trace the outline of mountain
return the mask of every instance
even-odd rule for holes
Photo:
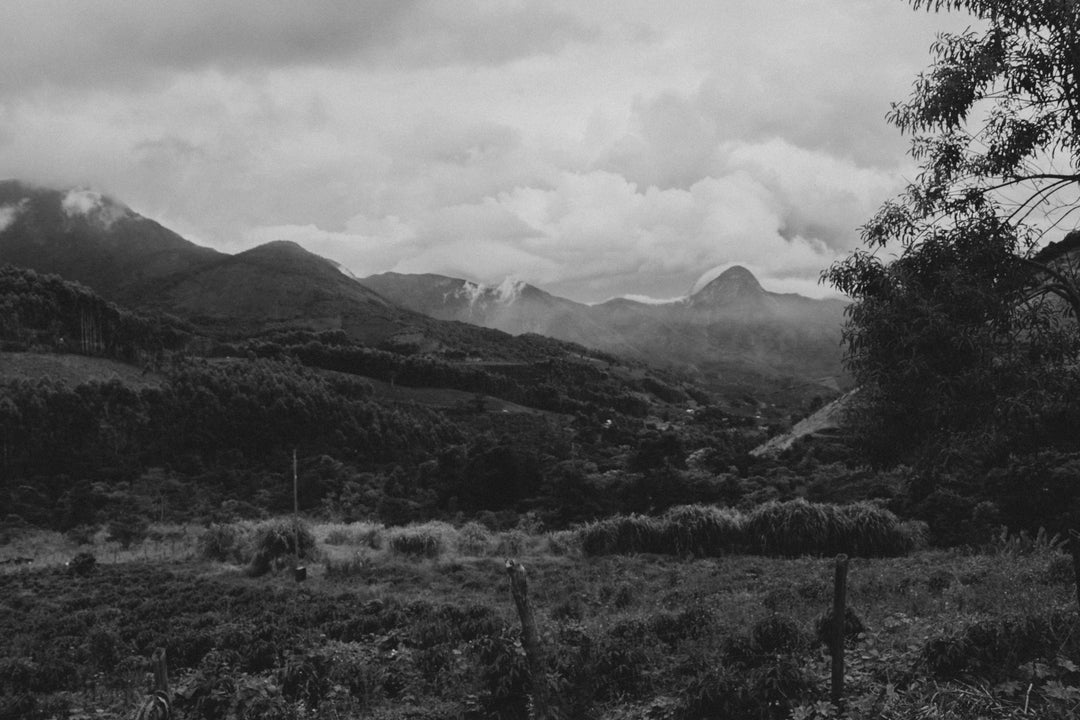
[[[400,305],[435,317],[497,328],[513,334],[535,332],[664,366],[673,366],[719,382],[760,384],[773,377],[788,376],[833,386],[842,375],[840,339],[844,302],[837,300],[816,300],[793,294],[772,293],[764,289],[748,269],[735,265],[684,300],[655,304],[619,298],[591,306],[554,296],[528,284],[507,282],[495,287],[443,276],[388,273],[361,279],[363,284]]]
[[[438,319],[458,321],[503,331],[515,335],[535,333],[641,359],[641,354],[591,314],[589,306],[550,294],[530,284],[509,279],[497,286],[486,286],[466,280],[431,274],[403,274],[389,272],[360,279],[361,283],[396,304]]]
[[[494,288],[438,275],[384,274],[358,280],[339,265],[289,242],[273,242],[233,255],[198,246],[109,197],[87,190],[56,191],[8,181],[0,183],[0,262],[57,275],[87,285],[105,299],[134,310],[170,313],[192,324],[196,331],[225,341],[273,331],[343,331],[350,342],[404,352],[438,353],[446,357],[530,362],[541,356],[580,355],[586,348],[689,373],[699,381],[715,388],[760,396],[773,391],[808,398],[820,392],[823,384],[834,390],[840,371],[839,332],[842,303],[767,292],[746,268],[733,267],[685,300],[657,305],[619,299],[591,306],[555,296],[523,282],[506,282]],[[789,377],[805,387],[792,393]]]
[[[124,302],[136,301],[150,293],[161,278],[205,267],[227,256],[214,250],[194,244],[155,222],[139,215],[126,206],[98,193],[87,190],[60,191],[32,186],[13,180],[0,181],[0,262],[56,274],[87,285],[109,299]]]
[[[134,309],[173,313],[216,335],[235,336],[271,329],[344,330],[355,340],[372,344],[402,342],[421,347],[439,346],[461,334],[461,329],[444,327],[421,314],[398,307],[356,281],[332,261],[319,257],[290,242],[272,242],[232,256],[191,242],[111,198],[89,190],[57,191],[10,180],[0,182],[0,263],[59,275],[87,286],[106,299]]]

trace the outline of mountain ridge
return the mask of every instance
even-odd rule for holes
[[[497,328],[511,333],[534,332],[651,362],[706,373],[741,373],[748,370],[769,375],[792,375],[816,382],[823,377],[828,385],[842,376],[839,336],[844,302],[830,299],[816,300],[795,294],[767,292],[749,269],[736,264],[685,298],[659,303],[646,303],[629,298],[614,298],[593,306],[552,295],[527,283],[511,296],[497,291],[495,286],[434,274],[380,273],[359,280],[399,305],[443,319],[452,319]]]
[[[745,266],[732,266],[684,300],[650,305],[625,298],[590,306],[563,298],[521,281],[509,280],[495,287],[435,274],[411,275],[388,273],[357,279],[337,263],[310,252],[292,241],[274,241],[231,255],[198,245],[108,197],[89,190],[51,190],[8,180],[0,183],[0,260],[82,282],[106,298],[131,307],[176,314],[216,337],[249,336],[257,332],[302,329],[318,332],[342,330],[356,342],[418,352],[442,352],[450,348],[463,356],[473,356],[477,347],[501,356],[502,333],[519,336],[532,334],[685,372],[709,384],[763,388],[790,376],[810,385],[834,384],[841,375],[839,341],[842,304],[768,292]]]

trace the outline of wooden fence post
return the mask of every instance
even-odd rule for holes
[[[838,709],[842,709],[844,688],[844,654],[847,576],[849,559],[846,555],[842,554],[836,557],[834,584],[832,639],[831,647],[832,663],[831,688],[831,700]]]
[[[162,647],[158,647],[154,652],[152,656],[155,690],[168,694],[169,688],[166,650]]]
[[[1069,530],[1069,549],[1071,554],[1078,607],[1080,610],[1080,533],[1076,530]]]
[[[522,625],[522,643],[525,653],[532,691],[533,717],[537,720],[547,720],[551,717],[542,649],[540,643],[535,618],[528,598],[526,574],[524,566],[513,560],[507,560],[505,566],[510,579],[511,591]]]

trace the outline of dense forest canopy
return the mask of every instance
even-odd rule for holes
[[[136,314],[104,300],[84,286],[30,270],[7,267],[0,270],[0,500],[15,521],[64,528],[107,522],[254,516],[291,508],[291,452],[299,452],[300,503],[303,510],[346,519],[376,518],[394,524],[435,517],[452,518],[486,513],[494,522],[514,524],[519,513],[538,513],[548,523],[561,524],[625,510],[657,510],[681,502],[743,496],[752,490],[716,473],[729,470],[764,436],[752,404],[743,416],[710,406],[710,395],[682,379],[539,336],[511,337],[494,360],[359,344],[342,331],[275,330],[232,340],[203,336],[197,328],[169,316]],[[10,371],[15,365],[72,369],[65,377]],[[127,362],[126,378],[116,377],[106,358]]]
[[[1072,226],[1080,195],[1080,6],[1056,1],[912,1],[915,9],[966,11],[977,19],[976,29],[938,36],[930,68],[918,77],[909,100],[894,104],[888,120],[912,139],[911,152],[921,171],[900,197],[885,203],[862,230],[863,246],[825,272],[824,278],[854,299],[845,332],[848,366],[862,388],[859,421],[866,455],[876,462],[922,461],[940,467],[975,462],[999,464],[1011,455],[1049,448],[1076,450],[1080,441],[1074,430],[1080,423],[1080,332],[1077,325],[1080,297],[1076,239],[1046,246]]]

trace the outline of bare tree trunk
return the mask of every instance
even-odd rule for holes
[[[532,687],[532,697],[533,717],[537,720],[547,720],[552,717],[547,690],[546,673],[535,618],[529,601],[526,574],[524,566],[513,560],[507,560],[506,569],[510,579],[511,591],[522,625],[522,643],[526,656],[528,670]]]

